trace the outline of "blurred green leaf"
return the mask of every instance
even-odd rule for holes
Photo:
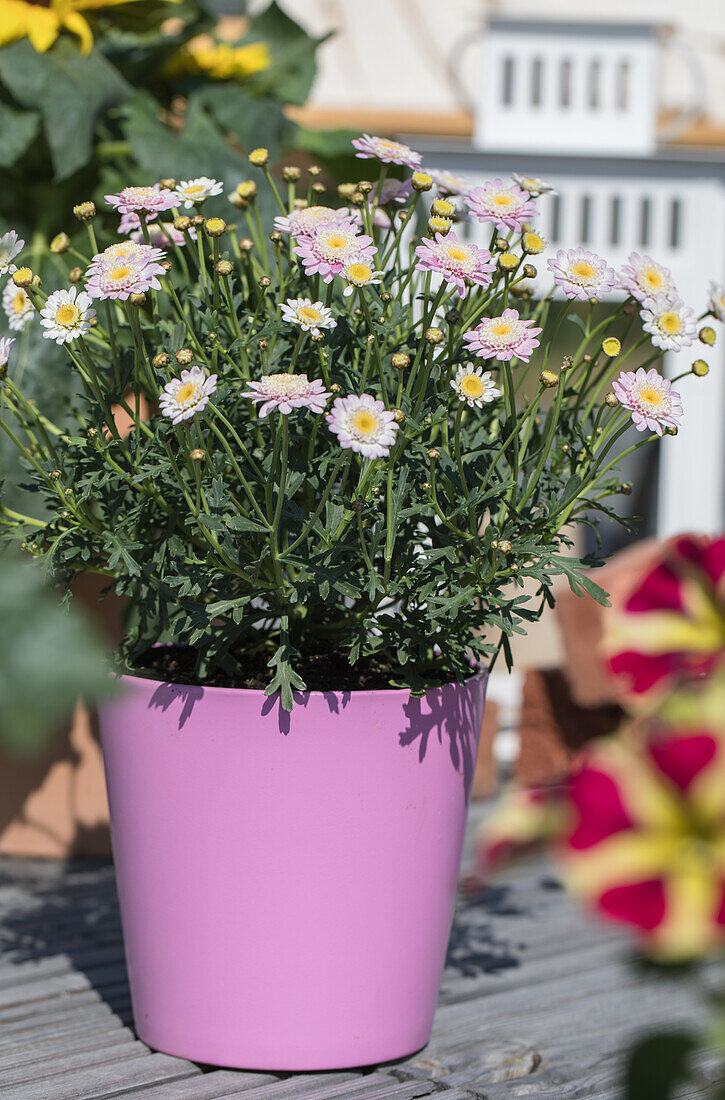
[[[0,166],[9,168],[25,152],[38,133],[41,119],[37,111],[16,110],[3,102],[0,106]]]
[[[0,610],[6,642],[0,667],[0,745],[18,754],[30,754],[38,750],[54,730],[54,725],[70,712],[79,693],[95,694],[108,691],[111,681],[102,658],[103,646],[90,627],[78,614],[64,609],[46,585],[42,571],[35,565],[5,554],[0,557]]]
[[[647,1038],[634,1047],[630,1055],[624,1100],[671,1100],[675,1095],[675,1090],[688,1076],[687,1065],[690,1057],[697,1047],[696,1037],[690,1032],[672,1032]]]
[[[274,99],[251,94],[245,87],[229,83],[207,85],[192,94],[189,101],[204,107],[223,130],[237,139],[247,151],[262,144],[273,151],[280,146],[296,143],[296,128],[284,115],[280,103]]]
[[[316,73],[316,49],[327,36],[317,39],[313,38],[281,9],[274,1],[263,11],[251,18],[249,32],[244,42],[263,41],[269,45],[272,61],[270,68],[261,73],[255,75],[252,82],[260,89],[266,89],[281,101],[297,105],[304,104],[310,92]]]

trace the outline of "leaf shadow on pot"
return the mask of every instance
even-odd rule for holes
[[[482,715],[482,701],[477,692],[470,691],[464,686],[447,685],[447,687],[428,690],[424,696],[411,696],[403,708],[408,722],[406,727],[397,734],[401,747],[408,747],[418,742],[418,760],[422,763],[430,747],[431,735],[442,747],[447,742],[452,765],[463,777],[465,799],[469,798],[472,786]]]
[[[154,692],[149,702],[149,707],[166,711],[180,698],[182,704],[178,722],[178,729],[181,730],[191,716],[195,706],[204,697],[204,689],[199,686],[183,685],[171,683],[162,683]]]
[[[290,733],[291,727],[292,712],[286,710],[282,707],[280,693],[276,692],[265,700],[261,710],[261,715],[266,716],[276,709],[278,725],[278,732],[286,736]],[[351,690],[342,692],[322,692],[330,713],[339,714],[349,705],[352,694]],[[294,708],[303,708],[307,706],[310,700],[310,693],[293,692]]]

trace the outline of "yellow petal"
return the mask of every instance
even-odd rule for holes
[[[63,18],[63,24],[68,30],[77,35],[80,40],[81,53],[85,55],[89,54],[92,48],[93,42],[93,36],[90,26],[85,18],[78,12],[70,12]]]
[[[61,28],[57,14],[53,10],[27,5],[31,8],[26,17],[26,32],[31,44],[36,51],[42,53],[47,51],[56,40]]]

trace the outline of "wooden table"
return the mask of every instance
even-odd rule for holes
[[[688,990],[672,980],[645,978],[626,965],[627,944],[615,931],[585,919],[565,896],[549,868],[541,859],[507,872],[480,896],[459,901],[431,1044],[404,1062],[345,1073],[278,1075],[219,1070],[150,1051],[134,1036],[112,867],[106,863],[31,862],[0,858],[0,1097],[4,1100],[100,1100],[120,1096],[135,1100],[210,1100],[241,1096],[249,1100],[405,1100],[441,1094],[440,1100],[536,1098],[540,1100],[614,1100],[618,1097],[624,1049],[648,1027],[699,1020],[702,1012]],[[485,808],[474,808],[469,834]],[[702,1096],[700,1089],[683,1089],[681,1097]]]

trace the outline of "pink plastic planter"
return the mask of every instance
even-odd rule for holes
[[[417,699],[404,690],[301,694],[290,716],[260,691],[183,686],[124,676],[124,693],[102,709],[101,728],[111,813],[114,853],[136,1029],[139,1037],[157,1050],[201,1062],[251,1069],[316,1070],[359,1066],[398,1058],[421,1048],[429,1038],[448,939],[486,683],[484,674],[461,685],[448,685]]]

